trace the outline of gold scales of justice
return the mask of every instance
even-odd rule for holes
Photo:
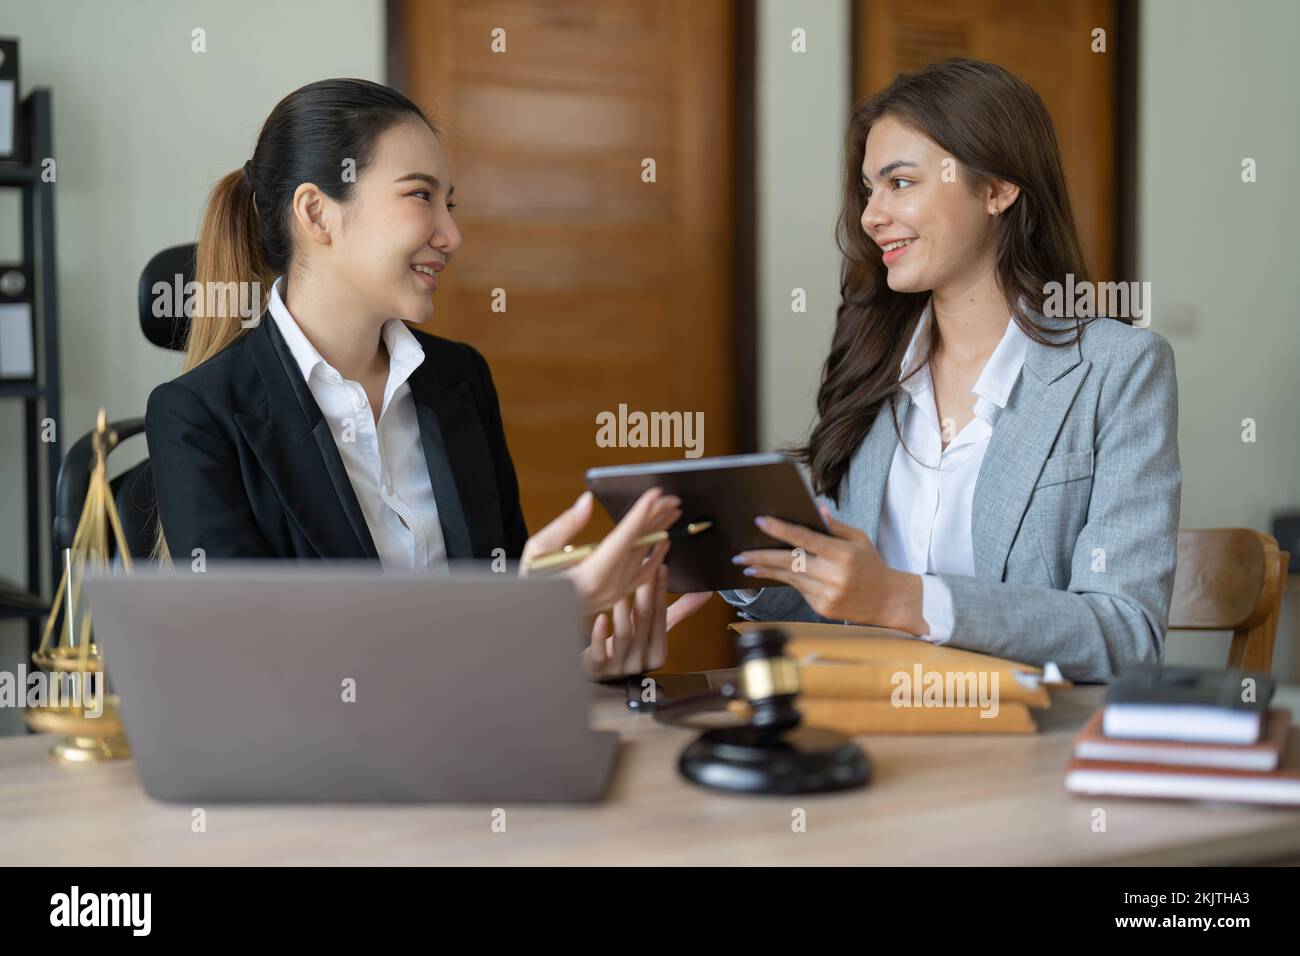
[[[60,689],[43,704],[25,709],[26,723],[35,731],[64,735],[51,749],[52,756],[66,763],[83,763],[131,756],[119,715],[119,697],[106,691],[103,661],[100,649],[93,641],[90,611],[82,606],[81,584],[86,570],[108,570],[108,532],[111,525],[124,571],[132,571],[131,557],[107,475],[107,455],[118,444],[118,433],[108,430],[106,410],[100,409],[92,438],[93,464],[86,499],[69,548],[65,550],[64,568],[38,649],[32,656],[33,664],[50,675],[50,683]],[[63,623],[57,642],[51,641],[61,615]]]

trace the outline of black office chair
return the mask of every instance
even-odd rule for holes
[[[162,282],[172,286],[179,274],[182,289],[195,278],[195,244],[189,243],[164,249],[151,259],[141,273],[138,288],[138,310],[141,329],[150,343],[173,350],[183,350],[190,321],[184,315],[159,317],[154,315],[155,283]],[[148,457],[111,480],[110,485],[132,558],[147,559],[152,550],[156,527],[154,491],[149,462]],[[76,441],[61,462],[57,479],[53,535],[54,546],[59,553],[70,546],[88,491],[93,459],[93,429]],[[144,416],[109,422],[109,429],[118,433],[119,443],[144,431]],[[109,534],[110,561],[116,554],[116,540]]]

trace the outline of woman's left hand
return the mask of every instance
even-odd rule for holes
[[[768,516],[757,518],[755,523],[768,535],[791,545],[793,549],[762,549],[743,552],[732,560],[746,566],[745,574],[758,578],[768,578],[797,589],[811,608],[822,617],[856,623],[909,629],[905,618],[899,614],[898,594],[907,590],[901,579],[909,577],[888,567],[864,531],[836,520],[824,506],[821,511],[831,532],[826,534]]]

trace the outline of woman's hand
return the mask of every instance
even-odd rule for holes
[[[681,517],[680,499],[653,488],[643,494],[592,554],[560,573],[572,578],[586,616],[607,609],[645,583],[652,581],[666,554],[670,543],[666,539],[647,549],[636,549],[633,544],[639,537],[652,532],[666,530]],[[589,522],[593,509],[593,497],[588,490],[568,509],[528,540],[523,551],[520,574],[527,575],[527,562],[537,555],[558,550],[571,543]]]
[[[644,673],[662,668],[667,658],[667,632],[680,621],[698,609],[712,596],[712,592],[695,592],[684,595],[671,605],[667,605],[667,568],[659,564],[653,578],[636,589],[635,595],[619,599],[613,606],[612,614],[598,614],[592,627],[590,644],[582,653],[584,667],[589,677],[600,679]]]
[[[886,565],[866,533],[833,518],[826,507],[820,509],[832,534],[828,535],[765,515],[756,519],[756,524],[767,534],[798,549],[761,549],[743,552],[732,559],[734,563],[746,565],[745,575],[761,578],[768,578],[797,589],[811,608],[824,618],[900,629],[919,634],[929,633],[921,612],[920,576],[893,570]]]

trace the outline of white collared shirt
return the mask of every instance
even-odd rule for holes
[[[900,364],[900,378],[908,400],[900,415],[899,431],[905,441],[897,443],[884,492],[875,545],[886,566],[922,576],[922,613],[929,630],[921,639],[942,644],[951,638],[954,625],[951,592],[938,573],[973,575],[972,508],[975,484],[994,427],[1020,374],[1030,341],[1008,315],[1007,328],[970,392],[977,396],[971,421],[944,447],[928,363],[906,382],[901,380],[924,358],[929,342],[932,302],[926,305]],[[742,607],[757,597],[761,589],[741,589],[731,603]]]
[[[972,508],[975,484],[996,423],[1023,368],[1029,340],[1009,315],[1006,330],[971,390],[976,397],[972,420],[944,446],[928,363],[902,384],[908,401],[898,424],[903,441],[896,445],[884,494],[876,539],[877,548],[888,567],[922,575],[923,615],[930,631],[921,637],[936,644],[948,641],[954,627],[951,592],[938,573],[973,575]],[[924,309],[900,366],[900,381],[922,361],[928,348],[932,319],[932,302]]]
[[[320,355],[285,306],[280,292],[282,276],[273,284],[268,307],[329,427],[385,570],[426,572],[447,569],[445,544],[422,444],[416,409],[408,379],[425,358],[424,349],[399,318],[388,319],[380,331],[389,355],[389,373],[377,422],[362,384],[345,378]]]

